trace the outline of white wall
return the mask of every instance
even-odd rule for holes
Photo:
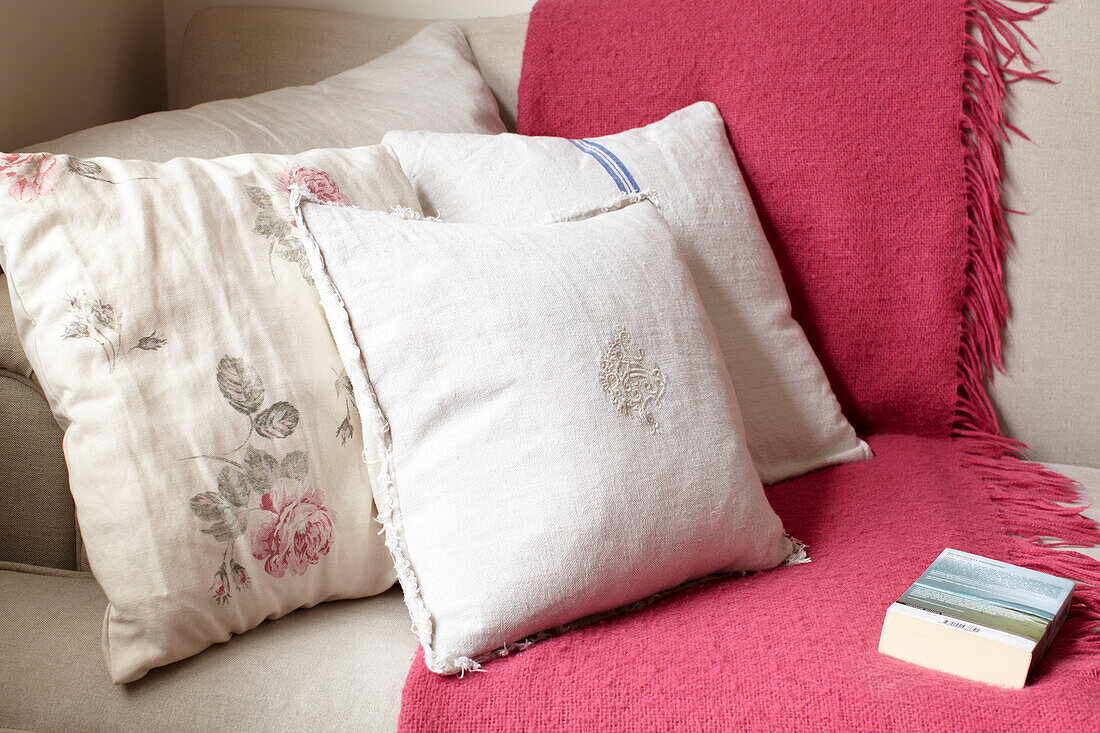
[[[165,106],[165,76],[164,16],[161,0],[0,0],[0,151],[10,151],[94,125],[124,119]]]
[[[240,5],[298,7],[380,15],[394,17],[443,19],[510,15],[529,12],[535,0],[164,0],[165,33],[169,98],[172,104],[175,100],[178,63],[184,32],[191,17],[200,9],[220,5]],[[272,39],[273,43],[290,42],[294,39]]]

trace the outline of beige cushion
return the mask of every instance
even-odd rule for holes
[[[75,523],[75,514],[61,449],[62,434],[51,413],[18,339],[14,318],[9,303],[7,279],[0,275],[0,448],[0,560],[71,569],[78,569],[78,534]]]
[[[473,56],[461,31],[452,23],[435,23],[395,49],[367,63],[306,86],[291,86],[240,99],[223,99],[187,109],[160,112],[87,130],[33,146],[33,150],[87,157],[104,156],[160,161],[181,156],[210,158],[240,153],[294,153],[316,148],[345,148],[377,143],[391,129],[428,129],[444,131],[492,133],[504,130],[491,93],[473,63]],[[297,43],[270,43],[281,49]]]
[[[301,184],[321,196],[370,208],[417,207],[415,195],[392,154],[383,145],[347,150],[317,150],[297,155],[241,155],[218,159],[176,158],[164,164],[32,154],[0,165],[8,176],[0,185],[0,260],[6,271],[20,337],[64,434],[65,459],[91,567],[111,601],[103,642],[112,678],[123,683],[301,606],[380,593],[394,583],[393,567],[371,515],[372,469],[361,462],[362,433],[350,394],[287,204],[287,186]],[[6,194],[14,188],[24,195],[19,201]]]
[[[393,591],[368,599],[334,602],[293,613],[212,648],[200,656],[155,671],[139,682],[120,687],[110,683],[98,648],[105,598],[94,580],[86,576],[50,576],[0,571],[0,727],[39,731],[205,731],[344,730],[390,732],[396,729],[401,689],[417,645],[399,593]]]
[[[431,21],[282,8],[211,7],[195,15],[184,39],[180,65],[179,104],[184,107],[217,99],[247,96],[288,85],[310,84],[382,55],[417,32]],[[453,21],[464,32],[483,76],[500,104],[501,115],[509,130],[514,130],[519,78],[528,14]],[[273,43],[271,39],[294,39],[294,43]]]
[[[32,376],[32,369],[18,340],[13,314],[9,306],[9,293],[6,279],[0,277],[0,370],[28,378]]]

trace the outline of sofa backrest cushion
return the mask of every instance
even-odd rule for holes
[[[244,97],[215,100],[184,109],[148,114],[134,119],[104,125],[33,146],[27,150],[87,157],[110,157],[162,162],[175,157],[211,158],[243,153],[296,153],[318,148],[348,148],[378,143],[389,130],[411,127],[453,132],[496,133],[504,130],[494,99],[476,67],[472,53],[462,31],[451,22],[439,22],[426,27],[398,47],[374,59],[308,84],[285,86]]]
[[[432,21],[282,8],[213,7],[196,14],[188,27],[181,55],[179,77],[179,107],[184,107],[218,99],[246,96],[289,85],[310,84],[386,53]],[[458,20],[452,21],[464,32],[482,74],[500,105],[501,116],[509,130],[515,129],[518,86],[528,14]],[[272,43],[271,38],[295,38],[295,43]]]

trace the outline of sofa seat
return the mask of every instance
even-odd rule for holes
[[[95,580],[86,574],[43,575],[0,570],[0,704],[0,730],[159,731],[207,731],[216,729],[252,731],[316,730],[395,731],[402,687],[417,645],[398,589],[372,598],[328,603],[294,612],[168,667],[153,670],[142,680],[123,686],[110,683],[100,651],[100,632],[107,601]]]
[[[242,730],[326,730],[395,731],[402,686],[417,647],[398,589],[372,598],[323,604],[311,609],[301,609],[168,667],[156,669],[140,681],[123,686],[110,684],[100,652],[100,631],[106,600],[97,583],[86,573],[56,571],[49,575],[0,570],[0,677],[0,729],[31,730],[81,730],[206,731],[215,720],[220,728]],[[1100,521],[1100,469],[1060,465],[1050,467],[1080,482],[1083,502],[1093,505],[1085,513]],[[1100,546],[1080,550],[1100,561]]]

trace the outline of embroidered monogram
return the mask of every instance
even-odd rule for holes
[[[666,389],[667,379],[661,368],[647,358],[644,350],[640,348],[630,350],[631,335],[621,326],[617,326],[599,361],[599,384],[607,394],[612,404],[623,414],[650,425],[651,433],[656,433],[660,426],[651,409],[659,406]]]

